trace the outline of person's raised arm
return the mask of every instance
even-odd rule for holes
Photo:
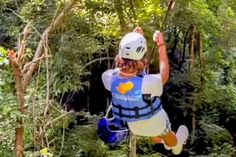
[[[159,62],[160,74],[162,79],[162,83],[165,84],[169,78],[169,71],[170,71],[167,53],[166,52],[166,47],[163,35],[161,32],[157,31],[156,31],[153,36],[153,40],[155,41],[157,46],[158,46],[159,58]]]

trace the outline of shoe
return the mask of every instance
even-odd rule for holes
[[[182,150],[183,146],[183,144],[185,144],[187,139],[189,135],[188,129],[185,125],[181,125],[180,127],[179,125],[178,131],[177,129],[176,135],[178,142],[176,146],[172,147],[172,153],[176,155],[180,154]]]
[[[163,144],[165,149],[167,150],[171,150],[172,148],[168,146],[164,143]]]

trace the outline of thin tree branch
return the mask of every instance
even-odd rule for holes
[[[48,111],[49,107],[49,101],[50,91],[50,87],[49,82],[50,84],[49,77],[50,77],[49,70],[49,60],[50,59],[46,58],[46,79],[47,81],[46,92],[47,90],[46,94],[47,92],[46,97],[46,104],[44,110],[44,115],[46,115]],[[48,56],[48,48],[49,50],[48,45],[48,37],[46,37],[46,41],[45,42],[47,43],[44,43],[48,46],[45,47],[45,55]]]
[[[46,127],[59,120],[62,118],[63,118],[71,114],[75,113],[76,112],[72,110],[70,111],[65,113],[54,119],[46,124],[45,127]]]
[[[37,58],[37,59],[27,63],[26,65],[25,63],[23,70],[22,71],[23,75],[27,70],[29,66],[33,63],[37,62],[45,58],[49,58],[53,56],[50,55],[46,56],[47,55],[42,55],[41,57]]]
[[[19,47],[17,59],[17,62],[20,66],[22,58],[22,57],[24,53],[25,49],[26,41],[27,43],[27,38],[29,34],[29,29],[28,31],[30,24],[29,22],[25,27],[23,33],[23,38],[20,42]]]
[[[103,58],[98,58],[91,61],[85,64],[81,69],[81,72],[83,70],[88,66],[94,63],[94,62],[106,60],[112,60],[115,58],[111,57],[101,57]]]
[[[61,156],[64,146],[65,138],[65,122],[63,119],[63,129],[62,138],[60,151],[58,156]]]

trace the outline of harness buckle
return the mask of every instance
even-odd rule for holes
[[[152,94],[142,94],[143,101],[147,104],[150,105],[152,104],[151,95]]]
[[[154,109],[153,104],[154,103],[150,104],[150,109],[152,114],[154,114],[155,110]]]

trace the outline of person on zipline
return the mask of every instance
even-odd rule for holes
[[[187,139],[188,135],[188,130],[186,126],[182,125],[179,127],[176,134],[171,129],[171,125],[168,117],[160,102],[160,97],[163,91],[163,86],[167,81],[169,77],[169,65],[164,38],[162,33],[157,31],[154,33],[153,38],[158,48],[159,55],[160,73],[158,74],[146,74],[145,71],[148,61],[146,56],[147,48],[146,40],[143,35],[143,31],[141,27],[137,27],[134,31],[125,35],[120,42],[118,55],[115,58],[116,68],[105,71],[102,75],[103,84],[107,90],[111,91],[112,97],[112,113],[115,118],[126,121],[131,132],[136,135],[141,136],[146,136],[151,137],[152,140],[157,143],[163,143],[166,149],[172,149],[173,154],[180,154],[182,150],[183,145]]]

